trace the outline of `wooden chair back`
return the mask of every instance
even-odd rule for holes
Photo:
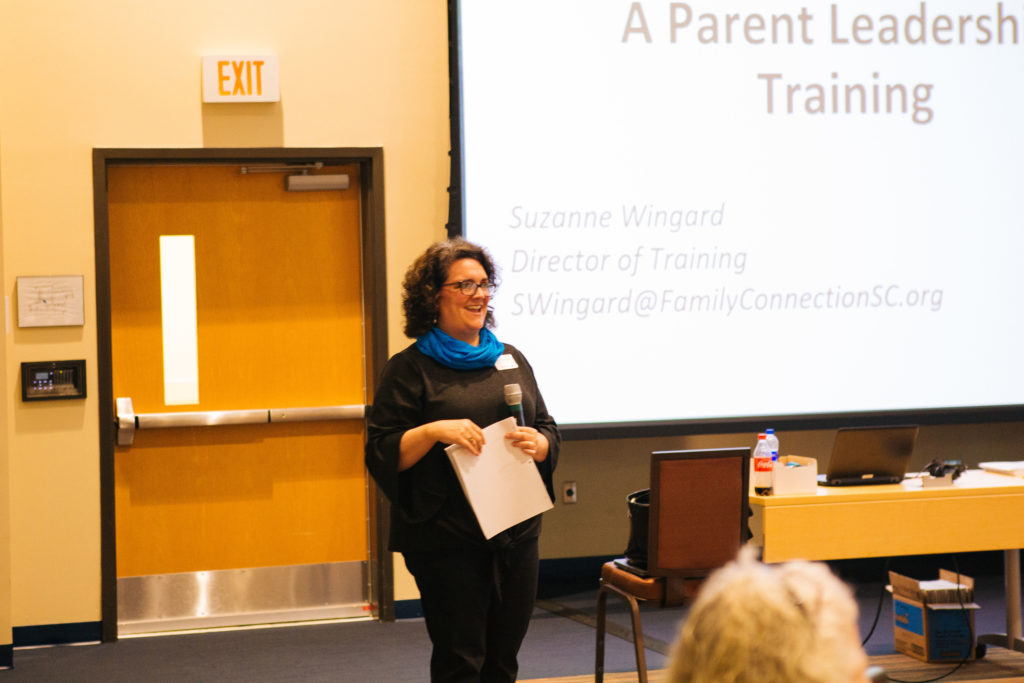
[[[651,459],[648,570],[651,576],[697,577],[706,575],[734,558],[742,544],[747,540],[749,508],[749,464],[752,451],[748,448],[720,448],[715,449],[660,451],[652,453]]]

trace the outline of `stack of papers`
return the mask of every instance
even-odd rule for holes
[[[983,462],[978,465],[984,470],[997,473],[1020,477],[1024,477],[1024,461],[995,461],[991,462]]]
[[[461,446],[453,445],[447,447],[446,451],[484,534],[485,538],[490,539],[505,529],[554,507],[533,459],[511,444],[504,436],[515,429],[516,423],[512,416],[487,427],[483,430],[485,442],[480,455],[475,455]]]
[[[955,603],[960,601],[969,602],[973,600],[973,588],[969,586],[942,579],[926,581],[919,581],[920,590],[924,596],[923,602],[930,603]]]

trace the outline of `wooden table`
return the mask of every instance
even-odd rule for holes
[[[1022,633],[1020,549],[1024,546],[1024,478],[968,469],[950,487],[922,487],[921,479],[908,479],[901,484],[842,487],[818,487],[814,494],[778,496],[751,496],[753,543],[762,546],[765,562],[778,562],[793,559],[824,560],[1000,550],[1004,551],[1007,615],[1007,633],[978,636],[978,643],[993,644],[1024,652]]]

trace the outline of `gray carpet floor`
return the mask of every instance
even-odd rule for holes
[[[0,683],[20,681],[105,682],[135,681],[170,682],[187,681],[221,683],[236,681],[379,681],[393,683],[427,681],[430,645],[421,619],[392,622],[355,621],[272,628],[123,639],[111,643],[14,650],[14,668],[0,672]],[[595,590],[586,591],[540,600],[520,656],[520,680],[592,674],[594,669],[594,632]],[[893,653],[892,601],[881,590],[881,582],[852,582],[861,610],[861,634],[867,635],[880,603],[880,618],[866,646],[869,655]],[[643,619],[648,665],[652,670],[665,667],[668,648],[687,609],[643,609]],[[977,600],[983,607],[976,614],[977,633],[1000,632],[1006,630],[1002,575],[977,576]],[[632,643],[614,634],[629,634],[629,617],[622,601],[609,599],[610,634],[606,647],[606,671],[635,671]]]

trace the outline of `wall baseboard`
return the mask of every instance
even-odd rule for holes
[[[395,607],[395,620],[422,618],[423,614],[420,599],[396,600],[394,606]]]
[[[97,642],[102,641],[102,630],[100,621],[61,624],[13,627],[12,631],[13,647],[20,647],[63,644]]]
[[[549,559],[541,559],[539,568],[538,597],[542,599],[591,590],[596,590],[602,564],[615,558],[611,556],[584,557]],[[422,606],[419,599],[395,601],[395,619],[423,618]]]
[[[548,598],[592,590],[596,591],[601,574],[601,568],[604,563],[621,556],[593,556],[552,559],[542,559],[540,562],[538,588],[538,598]]]

